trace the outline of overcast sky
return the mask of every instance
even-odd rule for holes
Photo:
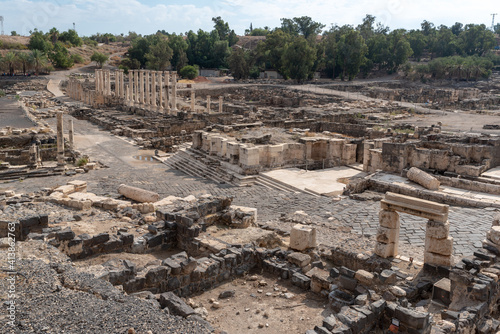
[[[254,28],[268,26],[272,28],[280,25],[280,18],[291,18],[301,16],[309,16],[329,27],[333,24],[343,25],[345,24],[358,25],[367,13],[376,16],[377,20],[393,29],[399,28],[418,29],[422,20],[427,20],[437,25],[444,24],[449,26],[456,22],[483,24],[491,27],[492,13],[500,13],[500,0],[488,0],[469,1],[461,0],[446,1],[438,0],[259,0],[211,0],[207,1],[195,0],[170,0],[164,1],[150,0],[0,0],[0,16],[4,16],[4,30],[7,35],[13,30],[26,36],[34,27],[45,32],[54,27],[61,31],[70,30],[75,22],[77,32],[81,35],[89,36],[98,32],[118,34],[133,31],[140,34],[151,34],[163,29],[169,32],[182,33],[191,30],[212,30],[213,26],[212,17],[220,16],[241,36],[252,22]],[[495,23],[500,22],[500,16],[496,16]]]

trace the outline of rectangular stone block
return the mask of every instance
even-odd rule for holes
[[[358,270],[355,275],[355,277],[362,285],[369,286],[373,284],[374,276],[373,274],[364,270]]]
[[[449,206],[442,204],[413,197],[387,192],[384,199],[381,202],[381,209],[406,213],[441,222],[447,222],[448,216]]]
[[[442,255],[449,256],[452,254],[453,250],[453,238],[448,236],[447,238],[441,239],[437,239],[430,237],[426,234],[425,243],[425,248],[426,252],[429,252]]]
[[[393,211],[384,210],[380,210],[379,213],[379,222],[380,226],[385,227],[391,229],[399,229],[400,227],[399,215],[397,212]]]
[[[377,243],[375,247],[375,254],[383,258],[393,257],[397,255],[398,243],[392,243],[386,244],[378,242]]]
[[[392,243],[396,242],[399,238],[400,229],[398,228],[389,228],[381,226],[377,229],[377,234],[376,239],[378,242],[385,243]]]
[[[451,287],[451,281],[447,278],[442,278],[442,279],[434,284],[432,292],[432,300],[436,301],[446,306],[448,306],[451,302],[451,293],[450,295]]]
[[[308,248],[316,247],[316,228],[307,226],[300,224],[296,224],[292,229],[290,235],[290,248],[297,250],[302,251]]]
[[[430,219],[427,223],[426,228],[426,236],[428,236],[437,239],[441,239],[445,238],[449,236],[449,229],[450,225],[449,222],[439,222],[431,220]]]
[[[424,261],[425,263],[437,266],[443,266],[448,267],[452,266],[452,260],[451,256],[447,256],[439,254],[437,254],[426,251],[424,254]]]

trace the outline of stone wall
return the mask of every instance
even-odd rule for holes
[[[287,143],[272,145],[256,145],[241,143],[225,137],[218,133],[208,133],[201,131],[196,131],[193,135],[193,143],[192,148],[200,150],[236,165],[241,169],[240,172],[247,175],[255,174],[264,169],[288,166],[307,165],[312,169],[316,163],[318,168],[326,168],[351,164],[357,162],[357,151],[358,145],[347,139],[336,139],[325,137],[305,137],[300,139],[299,143]]]

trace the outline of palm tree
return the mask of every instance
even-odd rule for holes
[[[52,44],[56,45],[54,44],[57,42],[59,34],[59,32],[55,27],[53,28],[49,31],[49,34],[52,40]]]
[[[3,64],[4,62],[7,66],[9,70],[9,74],[12,76],[14,73],[16,64],[18,60],[16,54],[12,52],[8,52],[4,57],[3,60]]]
[[[17,55],[17,57],[19,61],[22,65],[23,69],[23,74],[26,75],[26,72],[28,68],[31,63],[31,59],[29,54],[25,52],[18,52]]]
[[[44,54],[39,50],[35,49],[31,51],[30,55],[31,61],[35,69],[35,75],[38,76],[39,69],[46,64],[47,60]]]

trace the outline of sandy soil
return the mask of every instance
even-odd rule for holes
[[[208,312],[207,320],[219,331],[225,331],[229,334],[240,333],[267,333],[282,334],[303,333],[317,325],[321,325],[323,318],[327,316],[333,312],[327,307],[328,299],[312,292],[306,292],[292,285],[290,280],[283,281],[271,276],[258,274],[254,282],[247,279],[238,279],[222,285],[203,294],[192,298],[194,306],[205,307]],[[235,296],[225,299],[218,299],[219,294],[227,290],[235,290]],[[290,293],[294,296],[288,299],[284,297],[284,293]],[[215,308],[211,300],[218,302],[220,308]]]

